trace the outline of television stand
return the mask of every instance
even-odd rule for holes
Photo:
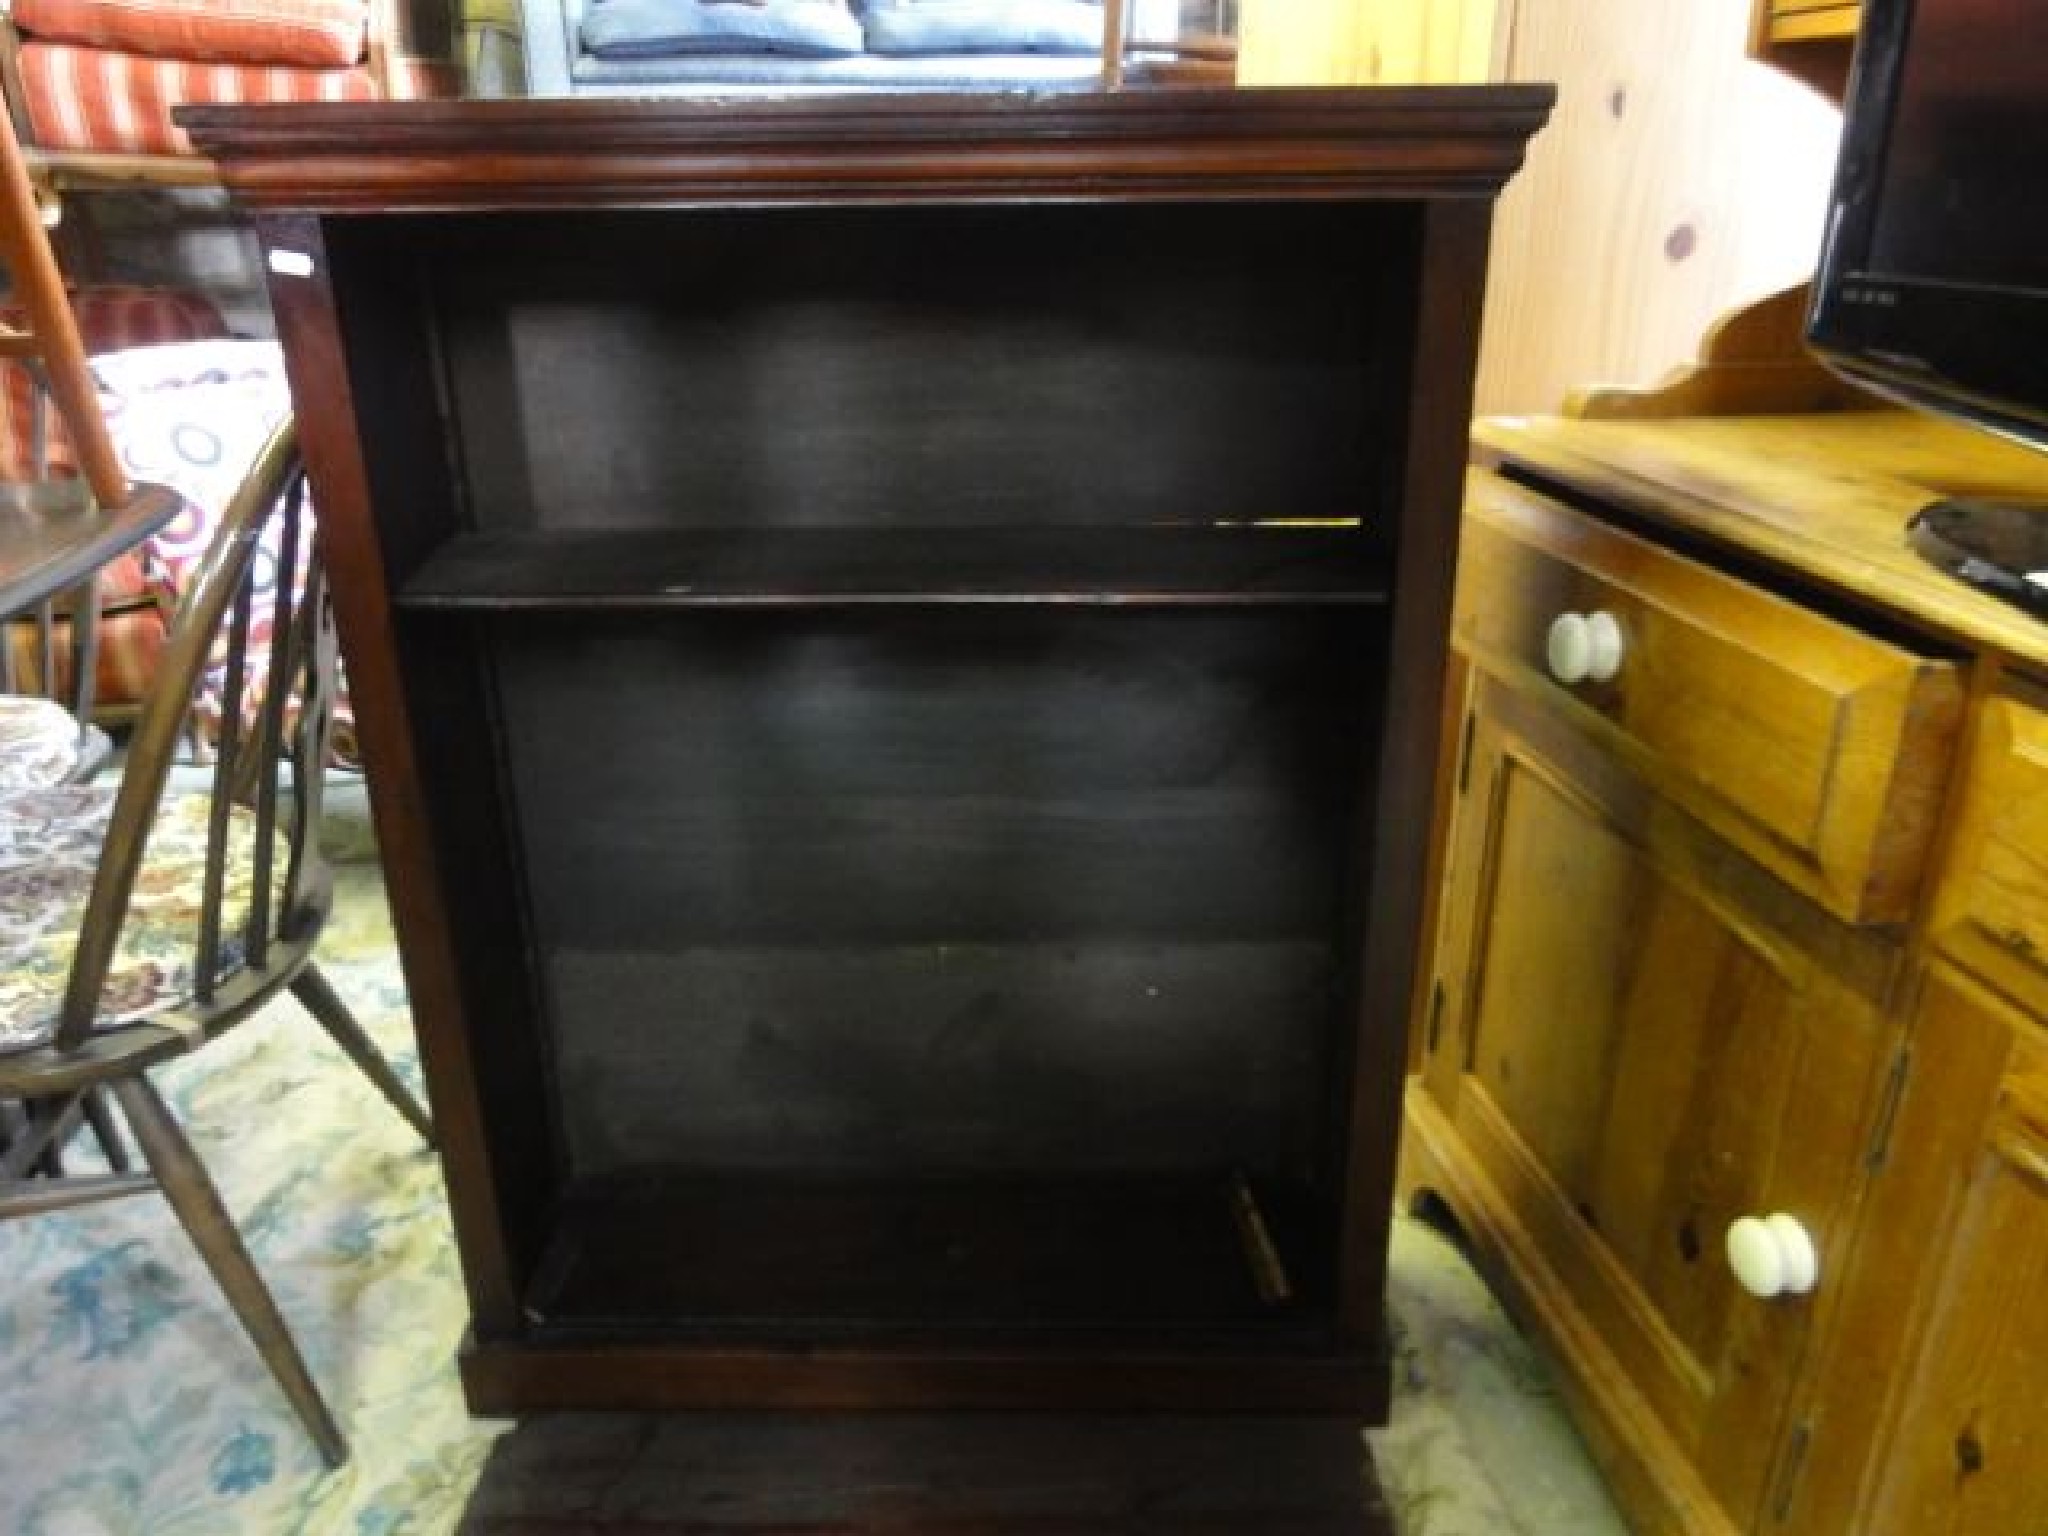
[[[1549,106],[1548,87],[685,103],[581,100],[193,110],[191,131],[256,217],[315,492],[474,1322],[462,1376],[476,1408],[982,1408],[1383,1414],[1385,1249],[1438,740],[1448,609],[1491,200]]]

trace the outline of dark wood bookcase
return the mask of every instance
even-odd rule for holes
[[[187,121],[257,219],[313,480],[474,1317],[464,1381],[479,1411],[568,1406],[953,1406],[1381,1412],[1386,1393],[1381,1287],[1466,424],[1491,201],[1549,104],[1544,89],[1509,88],[727,103],[530,102],[194,111]]]

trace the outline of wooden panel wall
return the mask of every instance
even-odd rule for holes
[[[1435,81],[1481,81],[1498,77],[1505,41],[1504,21],[1512,14],[1513,0],[1241,0],[1239,78],[1241,84],[1387,84]]]
[[[1559,82],[1559,108],[1498,207],[1476,410],[1482,413],[1554,411],[1572,390],[1597,384],[1648,385],[1691,360],[1708,325],[1737,306],[1807,279],[1817,258],[1839,127],[1838,111],[1815,93],[1748,56],[1749,0],[1521,0],[1513,26],[1509,77]]]
[[[1558,83],[1559,107],[1498,206],[1476,408],[1480,414],[1556,411],[1571,391],[1595,385],[1647,386],[1692,360],[1708,325],[1729,311],[1808,278],[1816,261],[1840,120],[1832,104],[1751,56],[1752,0],[1242,0],[1241,84],[1282,84],[1509,79]]]

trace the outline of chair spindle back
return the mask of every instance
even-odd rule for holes
[[[54,1038],[59,1049],[75,1049],[88,1039],[190,710],[218,663],[219,728],[210,779],[202,889],[195,932],[192,1012],[202,1026],[229,978],[263,970],[277,947],[317,931],[330,883],[316,844],[321,780],[328,755],[336,674],[331,605],[312,535],[294,429],[289,421],[273,435],[231,502],[180,608],[156,680],[135,728]],[[239,860],[249,861],[250,906],[239,919],[225,910]],[[286,862],[282,882],[276,876],[280,830]]]

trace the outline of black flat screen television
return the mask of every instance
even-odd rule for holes
[[[1808,340],[1829,364],[1847,376],[1906,403],[1937,410],[2048,450],[2048,0],[1864,0],[1833,197],[1808,326]],[[1914,519],[1914,544],[1939,564],[2008,596],[2048,612],[2048,509],[1945,507]]]
[[[1835,186],[1810,323],[1810,339],[1834,365],[1884,391],[2048,445],[2048,0],[1865,0]]]

